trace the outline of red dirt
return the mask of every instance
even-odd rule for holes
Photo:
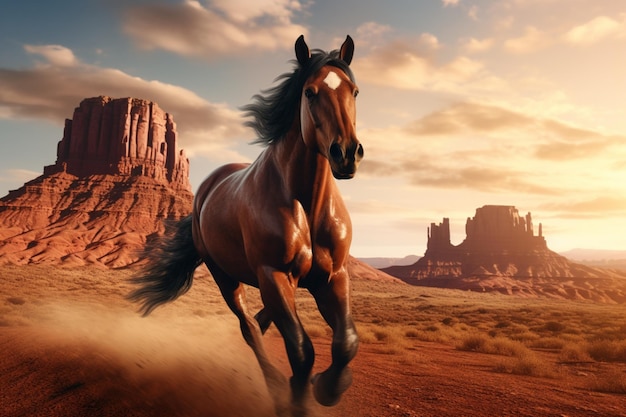
[[[51,271],[48,277],[16,276],[17,268],[0,273],[0,397],[0,416],[273,416],[272,406],[253,355],[238,334],[238,326],[209,282],[198,280],[191,292],[182,299],[157,311],[147,319],[138,318],[131,305],[121,299],[128,289],[125,283],[111,280],[116,274],[94,271],[92,276]],[[448,345],[416,341],[401,353],[394,353],[382,344],[362,344],[353,365],[354,383],[337,407],[325,408],[311,402],[311,416],[626,416],[626,396],[593,392],[584,388],[583,377],[600,371],[607,364],[591,363],[568,366],[567,372],[552,379],[493,372],[493,355],[459,351]],[[322,370],[329,361],[330,343],[328,337],[315,337],[316,357],[315,371]],[[270,332],[266,340],[278,366],[288,370],[281,339]]]

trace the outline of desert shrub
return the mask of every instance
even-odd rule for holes
[[[424,328],[425,331],[434,332],[436,332],[440,330],[436,325],[430,325]]]
[[[405,336],[409,338],[419,338],[420,332],[414,329],[410,329],[405,332]]]
[[[549,349],[556,349],[560,350],[564,347],[566,342],[560,338],[554,337],[545,337],[536,340],[530,343],[530,346],[534,348]]]
[[[26,303],[26,301],[24,298],[18,297],[9,297],[5,300],[9,303],[15,305],[22,305]]]
[[[540,339],[539,335],[529,330],[517,333],[513,333],[509,335],[510,338],[524,343],[530,343]]]
[[[548,331],[555,333],[562,332],[566,327],[563,323],[555,321],[548,321],[550,322],[546,322],[542,329]]]
[[[361,343],[369,344],[377,342],[377,339],[374,333],[371,328],[365,326],[361,326],[358,332],[360,344]]]
[[[520,342],[508,339],[508,338],[499,337],[491,340],[490,343],[490,351],[489,353],[506,356],[523,356],[529,349]]]
[[[497,355],[508,356],[524,356],[529,349],[521,343],[504,337],[496,337],[492,338],[480,333],[475,333],[463,337],[457,345],[458,350],[478,352]]]
[[[373,331],[375,337],[377,341],[381,341],[383,342],[388,341],[391,337],[391,333],[386,329],[378,328]]]
[[[401,326],[395,326],[383,327],[375,325],[371,325],[367,326],[359,326],[359,338],[361,343],[383,343],[400,347],[408,344],[406,337],[406,332]]]
[[[531,350],[527,349],[517,357],[503,359],[496,364],[494,368],[494,372],[509,373],[517,375],[531,376],[540,377],[555,378],[557,374],[552,365],[548,361],[544,360],[538,356]]]
[[[310,324],[306,326],[306,330],[307,334],[311,337],[324,337],[329,336],[329,332],[330,328],[321,324],[315,324]]]
[[[480,352],[484,352],[489,339],[486,335],[482,334],[475,334],[477,333],[468,335],[460,341],[460,342],[457,346],[457,350],[467,351]]]
[[[563,340],[567,344],[581,344],[585,343],[585,340],[583,336],[584,335],[569,333],[570,332],[559,335],[559,339]]]
[[[453,324],[454,320],[454,319],[450,317],[446,317],[442,320],[442,324],[449,326]]]
[[[616,324],[612,324],[610,325],[606,325],[605,327],[596,329],[593,336],[589,339],[594,340],[618,340],[616,341],[622,340],[626,337],[626,333],[624,333],[623,327]]]
[[[461,331],[469,331],[470,329],[470,328],[467,324],[463,323],[461,323],[456,327]]]
[[[571,344],[571,343],[564,346],[561,351],[558,359],[560,362],[567,363],[588,362],[593,360],[586,349],[586,346],[579,344]]]
[[[601,340],[589,343],[587,350],[590,356],[596,361],[611,362],[626,362],[626,340],[617,341],[613,340]]]
[[[595,378],[593,381],[589,383],[589,389],[593,391],[606,393],[619,394],[626,394],[626,374],[618,370],[611,370],[608,374]]]
[[[405,336],[408,338],[427,342],[448,343],[456,338],[448,333],[449,332],[439,331],[411,330],[410,330],[405,332]]]

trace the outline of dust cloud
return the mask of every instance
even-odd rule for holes
[[[20,285],[11,285],[11,280],[3,280],[0,293],[0,399],[0,414],[15,416],[209,416],[273,416],[273,406],[255,357],[240,335],[238,323],[230,313],[193,298],[179,306],[161,308],[145,319],[136,314],[136,306],[126,303],[120,295],[127,293],[125,289],[102,294],[101,287],[89,292],[84,281],[74,292],[61,280],[46,288],[18,279]],[[109,285],[119,290],[124,285]]]

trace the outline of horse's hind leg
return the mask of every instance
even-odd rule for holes
[[[287,379],[277,368],[273,366],[265,350],[262,338],[262,332],[258,321],[249,313],[246,301],[245,290],[243,284],[233,280],[226,275],[218,268],[212,266],[211,272],[226,302],[235,315],[238,317],[242,334],[246,342],[252,349],[261,368],[269,392],[272,397],[278,415],[284,415],[287,406],[284,404],[284,399],[287,388]]]
[[[269,319],[274,322],[283,337],[288,357],[293,373],[291,380],[292,400],[296,415],[305,415],[305,399],[308,388],[310,375],[314,360],[314,348],[297,315],[295,304],[295,292],[297,285],[290,276],[272,268],[264,267],[259,275],[259,283],[261,294]]]
[[[327,285],[311,290],[322,315],[333,330],[332,353],[332,362],[328,369],[313,378],[314,387],[313,392],[318,402],[326,406],[332,406],[339,402],[341,396],[351,384],[352,380],[351,370],[347,366],[356,354],[358,346],[358,336],[350,313],[349,296],[349,278],[346,271],[342,270],[334,275]]]

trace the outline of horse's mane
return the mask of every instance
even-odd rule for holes
[[[244,123],[245,125],[254,129],[258,136],[254,143],[260,143],[268,145],[276,142],[283,138],[291,127],[296,113],[299,109],[300,99],[305,81],[324,66],[331,65],[341,69],[354,83],[354,75],[346,62],[339,58],[339,50],[334,50],[328,53],[316,48],[304,67],[295,60],[290,61],[295,65],[293,72],[283,74],[276,78],[274,82],[283,81],[276,85],[253,96],[252,103],[242,107],[245,116],[254,118]]]

